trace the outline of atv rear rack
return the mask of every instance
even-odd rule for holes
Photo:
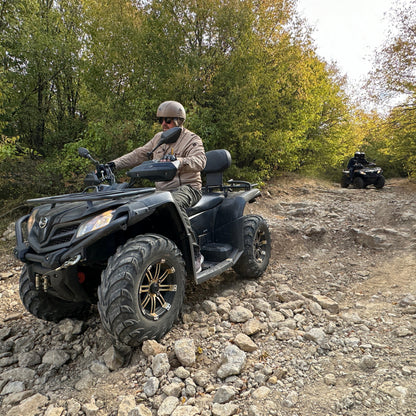
[[[252,184],[251,182],[237,180],[229,179],[226,184],[221,183],[215,184],[206,184],[203,188],[204,191],[208,192],[212,192],[213,190],[217,190],[224,191],[224,193],[243,190],[243,191],[247,191],[252,189],[258,185],[257,183]]]

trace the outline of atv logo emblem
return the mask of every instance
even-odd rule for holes
[[[47,226],[48,222],[48,218],[46,217],[42,217],[39,222],[39,226],[42,230],[43,229]]]

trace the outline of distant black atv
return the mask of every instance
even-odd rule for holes
[[[31,214],[19,219],[16,224],[17,246],[15,251],[16,257],[25,263],[20,279],[20,297],[26,309],[41,320],[56,321],[69,317],[83,319],[92,304],[97,304],[102,323],[114,341],[131,346],[137,346],[147,339],[159,339],[170,330],[179,315],[184,299],[186,281],[192,279],[199,284],[219,275],[231,267],[243,277],[254,278],[261,276],[268,266],[271,250],[271,237],[266,221],[260,215],[244,215],[245,206],[261,195],[255,184],[231,180],[223,184],[222,173],[231,165],[231,156],[227,150],[214,150],[206,153],[207,164],[203,172],[206,182],[201,200],[189,210],[190,221],[197,236],[205,260],[202,271],[195,273],[193,247],[177,207],[169,191],[157,191],[152,187],[136,187],[140,178],[155,180],[171,180],[177,171],[177,162],[148,161],[129,171],[130,182],[117,183],[111,169],[107,168],[100,178],[94,173],[87,175],[85,182],[89,187],[82,192],[28,200],[29,204],[36,205]],[[179,137],[180,129],[174,128],[163,133],[159,145],[173,142]],[[99,165],[83,147],[78,153]]]
[[[361,189],[365,188],[369,185],[374,185],[378,189],[383,188],[385,184],[385,180],[382,169],[378,167],[373,163],[369,163],[367,167],[361,164],[356,165],[351,178],[350,170],[343,170],[342,174],[341,183],[341,187],[346,188],[350,185],[357,189]]]

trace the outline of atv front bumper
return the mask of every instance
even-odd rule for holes
[[[42,291],[58,298],[71,302],[84,302],[93,303],[95,302],[87,293],[83,286],[78,273],[78,268],[74,265],[55,270],[49,270],[44,268],[38,263],[31,263],[27,265],[28,276],[35,286],[36,290]]]

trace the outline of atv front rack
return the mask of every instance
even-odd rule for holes
[[[95,201],[107,200],[111,200],[133,196],[147,193],[155,191],[155,188],[149,188],[114,190],[109,191],[89,192],[82,192],[70,194],[65,194],[47,197],[38,198],[30,199],[25,201],[30,205],[46,204],[45,203],[54,205],[58,203],[83,202],[87,202],[89,206]]]

